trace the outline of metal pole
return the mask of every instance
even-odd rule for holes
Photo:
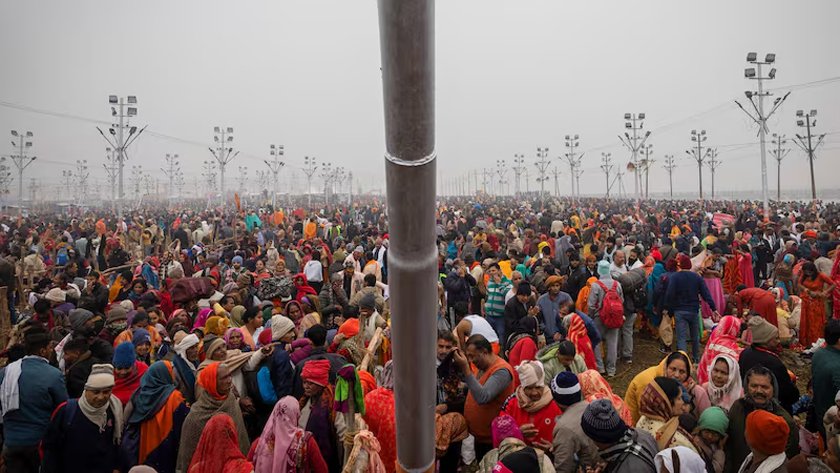
[[[19,148],[20,148],[18,158],[19,163],[18,168],[19,173],[18,184],[19,189],[18,192],[18,209],[20,214],[23,201],[23,185],[24,157],[24,152],[25,136],[21,134]]]
[[[119,99],[119,126],[117,135],[118,143],[118,194],[119,196],[117,204],[118,216],[122,216],[123,211],[124,189],[124,159],[125,155],[124,142],[124,136],[123,132],[124,128],[124,100],[121,96]]]
[[[808,151],[810,171],[811,186],[812,196],[812,201],[816,200],[815,180],[813,163],[814,159],[811,130],[811,119],[810,115],[806,117],[806,126],[808,141]]]
[[[697,154],[698,160],[699,187],[699,197],[702,201],[703,197],[702,174],[702,146],[701,135],[697,135],[698,150]]]
[[[760,62],[757,66],[758,96],[759,94],[758,102],[760,125],[759,133],[760,141],[761,164],[762,186],[762,194],[764,215],[764,219],[769,219],[769,206],[768,189],[765,138],[766,140],[766,118],[764,112],[764,102],[763,81]]]
[[[389,209],[391,241],[389,252],[389,284],[391,292],[394,372],[396,377],[395,388],[398,469],[410,472],[431,472],[435,465],[435,425],[434,418],[436,373],[435,358],[436,323],[434,317],[427,316],[437,311],[437,250],[435,242],[435,181],[436,169],[434,139],[434,0],[399,1],[378,0],[385,119],[387,200]]]

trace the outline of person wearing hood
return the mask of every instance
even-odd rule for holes
[[[199,358],[199,345],[200,341],[197,335],[187,333],[180,331],[174,335],[174,350],[176,354],[172,362],[175,368],[178,389],[182,394],[187,403],[190,404],[195,401],[195,376]]]
[[[131,396],[138,388],[142,377],[148,369],[149,365],[136,359],[136,352],[133,344],[128,342],[124,342],[115,349],[113,360],[115,383],[113,389],[113,393],[125,407],[127,405]]]
[[[546,385],[544,371],[542,365],[539,361],[524,361],[515,368],[520,384],[502,406],[501,412],[510,415],[517,422],[528,444],[540,447],[549,451],[553,438],[553,432],[556,420],[561,413],[560,409],[553,399],[551,389]]]
[[[785,437],[786,441],[782,440],[784,453],[791,458],[799,453],[799,430],[796,423],[790,415],[779,403],[776,397],[778,391],[776,379],[771,371],[761,366],[757,366],[746,373],[744,378],[745,396],[735,401],[729,412],[729,424],[727,432],[728,438],[726,446],[726,458],[724,473],[738,473],[740,467],[750,453],[746,431],[747,427],[747,416],[756,411],[763,411],[783,418],[789,427],[789,433]]]
[[[43,454],[40,471],[44,473],[79,472],[102,473],[111,473],[119,469],[117,447],[120,443],[123,424],[123,405],[112,393],[115,381],[112,364],[95,364],[84,385],[84,391],[78,399],[72,399],[58,406],[52,415],[49,426],[41,444]]]
[[[273,352],[271,360],[271,371],[270,375],[272,384],[276,395],[278,399],[292,394],[294,377],[294,367],[291,361],[289,353],[284,347],[295,340],[295,328],[294,323],[287,317],[280,315],[274,315],[270,320],[270,328],[265,329],[270,331],[271,334],[270,341],[280,345]]]
[[[307,295],[311,295],[317,297],[318,293],[314,286],[310,285],[309,281],[305,273],[299,273],[294,276],[293,281],[296,291],[295,300],[300,302],[303,297]],[[320,284],[317,286],[320,288]]]
[[[696,401],[699,415],[708,408],[714,406],[729,410],[735,401],[743,396],[743,390],[741,382],[741,375],[737,359],[725,354],[719,354],[713,358],[710,369],[711,373],[707,382],[701,384],[704,393],[697,397]]]
[[[646,387],[657,377],[669,377],[679,382],[691,397],[697,398],[696,392],[703,389],[690,377],[693,367],[687,355],[683,352],[673,352],[666,357],[657,365],[647,368],[636,375],[629,384],[624,399],[629,410],[634,424],[639,421],[640,413],[640,404],[642,395]]]
[[[747,323],[748,328],[752,336],[752,343],[749,347],[742,351],[738,360],[741,375],[743,376],[753,367],[762,366],[771,371],[776,379],[777,384],[776,397],[783,408],[792,413],[792,406],[799,398],[800,393],[786,366],[777,353],[780,345],[778,329],[760,316],[751,316]]]
[[[602,339],[606,344],[606,360],[604,360],[601,349],[595,351],[597,367],[599,372],[610,377],[615,376],[619,337],[621,328],[607,328],[599,316],[599,312],[602,308],[606,292],[604,288],[610,290],[615,289],[623,302],[622,286],[610,276],[610,263],[604,259],[598,263],[597,269],[599,276],[599,280],[591,286],[590,292],[587,303],[589,310],[589,314],[595,322]]]
[[[123,307],[118,304],[115,304],[107,311],[106,316],[105,327],[99,332],[99,337],[114,346],[116,346],[115,341],[120,334],[127,329],[127,312]]]
[[[680,424],[680,416],[686,413],[681,386],[679,382],[671,378],[663,377],[656,377],[644,390],[640,399],[639,412],[640,416],[636,424],[636,428],[650,433],[656,440],[659,448],[663,449],[680,446],[696,451],[692,441],[692,437],[690,433],[684,430]]]
[[[663,449],[653,458],[658,472],[663,473],[695,472],[700,473],[706,471],[706,464],[700,456],[689,448],[682,446]]]

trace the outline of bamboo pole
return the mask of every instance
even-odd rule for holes
[[[389,280],[391,299],[398,466],[399,471],[418,472],[433,471],[435,463],[435,342],[436,320],[428,315],[437,311],[437,254],[435,228],[436,165],[434,143],[434,0],[378,0],[385,125],[387,202],[390,223]]]

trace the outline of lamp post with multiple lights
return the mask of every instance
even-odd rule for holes
[[[11,130],[11,134],[12,138],[11,143],[18,153],[10,156],[18,171],[18,204],[20,213],[23,197],[23,176],[25,169],[35,161],[36,157],[27,155],[33,144],[33,135],[32,131],[20,132],[16,130]]]
[[[307,177],[307,189],[308,207],[308,211],[311,211],[311,185],[312,177],[317,170],[319,166],[316,162],[316,158],[314,157],[305,156],[304,160],[304,164],[303,171]]]
[[[706,134],[706,130],[702,130],[699,132],[693,129],[691,132],[691,141],[696,143],[696,149],[693,147],[685,152],[686,154],[697,162],[698,168],[699,190],[699,198],[703,200],[702,171],[702,165],[708,156],[710,151],[708,147],[706,149],[704,154],[703,149],[703,144],[708,138]]]
[[[771,153],[777,162],[777,201],[781,201],[780,187],[781,177],[781,163],[790,150],[781,148],[787,143],[787,141],[784,134],[780,135],[773,133],[772,136],[773,137],[772,142],[775,148],[771,149]]]
[[[506,182],[505,177],[507,173],[507,167],[506,160],[497,160],[496,163],[497,167],[496,171],[499,179],[498,182],[499,186],[498,190],[497,195],[502,196],[504,193],[504,185]]]
[[[817,140],[815,144],[812,139],[812,128],[816,126],[816,120],[817,110],[812,109],[807,114],[802,110],[797,110],[796,114],[797,118],[797,127],[806,128],[807,133],[806,137],[797,133],[794,142],[798,146],[808,155],[809,162],[812,200],[816,200],[816,195],[814,169],[814,150],[821,145],[826,135],[822,134],[816,137]]]
[[[611,157],[611,153],[602,152],[602,163],[600,167],[604,172],[606,179],[606,198],[610,198],[610,181],[609,176],[611,171],[613,167]]]
[[[579,166],[583,156],[582,153],[578,158],[576,155],[577,148],[579,147],[579,135],[575,134],[573,137],[569,135],[565,135],[565,147],[569,150],[563,155],[569,165],[570,169],[571,191],[571,195],[573,198],[576,194],[575,189],[575,168]],[[577,195],[580,196],[580,189],[578,186],[577,191]]]
[[[640,132],[643,128],[645,117],[645,113],[634,114],[628,113],[624,113],[625,127],[624,136],[619,135],[619,138],[623,145],[631,151],[631,162],[632,166],[628,165],[628,169],[634,171],[634,185],[636,192],[637,198],[641,196],[638,154],[651,134],[648,130],[640,137]],[[632,137],[629,133],[632,132]]]
[[[675,159],[673,155],[664,155],[665,161],[663,166],[668,173],[669,177],[669,196],[672,201],[673,199],[673,172],[676,167]]]
[[[108,102],[111,108],[111,116],[118,118],[119,123],[114,123],[109,127],[110,139],[98,126],[97,129],[105,140],[115,151],[117,155],[118,187],[118,197],[117,214],[122,217],[122,207],[121,203],[125,196],[124,191],[124,168],[127,157],[126,150],[142,133],[146,127],[139,129],[135,126],[129,126],[130,118],[137,116],[137,96],[130,95],[124,98],[116,95],[109,95]],[[125,136],[125,131],[128,131],[128,137]]]
[[[271,161],[267,160],[263,160],[271,172],[273,178],[272,189],[272,208],[276,207],[277,186],[279,181],[279,171],[285,166],[285,162],[279,160],[284,154],[284,145],[280,145],[270,144],[270,151]]]
[[[537,179],[540,183],[540,199],[543,204],[544,202],[544,184],[549,177],[547,171],[550,162],[548,158],[549,147],[542,148],[538,147],[537,150],[537,158],[535,165],[538,171],[538,175]]]
[[[214,129],[214,141],[216,144],[216,149],[208,148],[217,162],[220,176],[220,193],[223,205],[226,203],[225,188],[225,171],[226,167],[239,153],[238,151],[234,153],[232,148],[233,136],[234,131],[232,127],[222,127],[216,126]]]
[[[160,168],[168,178],[169,184],[168,190],[170,201],[174,198],[175,193],[174,188],[175,179],[180,172],[179,155],[177,154],[171,154],[167,153],[165,157],[166,168]]]
[[[777,69],[773,67],[768,71],[766,76],[762,74],[762,66],[768,66],[775,63],[776,57],[775,53],[768,53],[763,60],[759,60],[756,52],[748,52],[746,61],[756,67],[745,68],[744,74],[746,79],[756,80],[758,85],[758,92],[746,91],[745,96],[750,102],[755,113],[750,112],[737,101],[734,102],[759,126],[762,185],[762,192],[764,215],[765,219],[769,217],[769,203],[766,156],[766,135],[769,131],[767,121],[790,94],[790,92],[774,100],[773,107],[770,112],[765,114],[764,103],[764,98],[773,95],[769,91],[765,91],[763,81],[775,79]]]
[[[521,196],[521,177],[525,169],[525,160],[524,155],[520,154],[514,154],[513,164],[514,163],[513,169],[515,174],[515,194],[517,197]]]

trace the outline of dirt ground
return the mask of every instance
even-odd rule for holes
[[[608,380],[615,393],[623,397],[629,384],[638,373],[651,366],[658,364],[664,356],[659,350],[658,341],[654,340],[647,334],[636,332],[634,339],[634,355],[632,364],[627,364],[619,360],[617,364],[616,377]],[[798,352],[784,350],[781,356],[782,360],[790,370],[794,372],[797,377],[797,384],[802,394],[806,394],[807,384],[810,379],[810,373],[811,367],[810,360],[803,358]]]

